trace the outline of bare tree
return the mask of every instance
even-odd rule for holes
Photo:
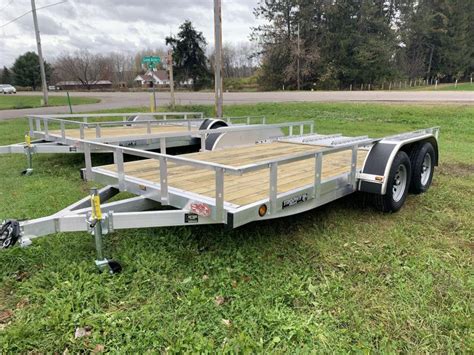
[[[258,51],[255,43],[242,42],[237,44],[227,43],[223,44],[223,69],[224,77],[229,78],[240,78],[252,76],[259,65],[259,58],[257,54]],[[213,49],[209,57],[212,68],[214,61]]]
[[[55,63],[55,69],[59,77],[64,80],[72,80],[81,82],[83,86],[88,90],[90,90],[92,84],[100,80],[110,80],[112,77],[112,66],[108,59],[98,54],[92,54],[87,51],[79,51],[72,55],[68,54],[60,56]]]
[[[134,57],[130,54],[126,54],[114,52],[107,55],[106,58],[110,64],[112,68],[112,80],[115,84],[120,83],[124,83],[131,84],[133,80],[136,75],[134,68]]]

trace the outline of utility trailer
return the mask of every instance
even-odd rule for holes
[[[160,150],[162,137],[166,136],[166,144],[167,148],[190,146],[200,147],[200,140],[207,139],[199,131],[239,125],[265,124],[265,116],[225,117],[224,119],[204,118],[203,112],[161,112],[159,113],[128,113],[92,114],[34,115],[28,116],[29,130],[25,137],[25,142],[0,147],[0,154],[9,154],[16,153],[25,154],[27,158],[27,168],[23,173],[27,175],[32,174],[32,155],[40,153],[84,153],[79,140],[85,140],[146,150]],[[184,135],[173,137],[174,133],[193,132],[193,135]],[[96,121],[111,118],[122,118],[121,120],[105,121]],[[107,148],[94,152],[110,152]]]
[[[89,231],[94,237],[97,255],[96,264],[100,270],[107,269],[112,273],[121,271],[121,263],[104,258],[103,236],[115,230],[185,225],[222,224],[235,228],[251,222],[289,216],[310,210],[357,191],[362,191],[373,196],[377,207],[384,212],[395,212],[402,207],[409,191],[417,194],[427,191],[433,178],[434,166],[438,164],[438,138],[439,128],[435,127],[381,138],[370,138],[366,136],[350,137],[339,134],[328,135],[313,133],[312,122],[277,124],[286,134],[252,141],[242,138],[252,136],[252,130],[267,129],[262,126],[254,127],[222,128],[219,132],[206,130],[206,134],[218,134],[213,146],[203,146],[200,152],[177,156],[117,146],[106,146],[114,153],[114,163],[106,166],[92,166],[89,152],[106,148],[103,143],[80,140],[86,155],[85,161],[84,178],[107,186],[99,190],[93,188],[91,195],[51,216],[22,222],[11,220],[5,222],[0,231],[2,248],[13,246],[17,240],[23,246],[30,245],[33,238],[60,232]],[[135,197],[108,203],[108,199],[123,191],[131,192]],[[124,162],[124,154],[144,158],[144,160]],[[306,125],[310,125],[310,134],[304,132]],[[299,126],[299,131],[295,135],[294,128]]]

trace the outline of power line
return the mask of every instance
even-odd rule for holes
[[[2,28],[20,19],[28,14],[32,12],[32,10],[29,10],[23,14],[0,26],[0,28]],[[35,10],[39,10],[47,8],[58,5],[64,3],[68,2],[68,0],[64,0],[56,3],[50,4],[40,7],[39,7]]]

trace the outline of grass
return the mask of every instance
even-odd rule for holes
[[[0,110],[13,109],[19,109],[41,107],[41,102],[42,96],[33,96],[11,95],[0,95]],[[58,96],[49,96],[48,102],[49,106],[59,106],[68,105],[66,94],[64,97]],[[71,97],[71,104],[76,105],[97,103],[101,101],[95,98],[75,97]]]
[[[92,261],[95,255],[91,237],[85,233],[60,234],[36,240],[28,249],[13,248],[0,253],[0,345],[0,353],[88,352],[102,350],[113,352],[240,352],[332,352],[473,353],[472,292],[474,284],[472,259],[474,222],[472,216],[474,188],[474,106],[414,106],[363,104],[305,104],[266,104],[229,106],[225,108],[226,115],[265,114],[270,122],[315,118],[317,130],[323,133],[338,132],[355,135],[381,136],[422,127],[441,125],[440,147],[442,160],[429,193],[409,197],[403,209],[395,214],[382,214],[360,204],[357,196],[342,199],[317,210],[275,221],[255,223],[230,231],[220,227],[166,228],[114,232],[107,239],[107,253],[123,263],[125,272],[114,277],[96,272]],[[83,157],[76,155],[35,155],[36,173],[30,177],[18,177],[25,164],[25,156],[0,156],[0,217],[33,218],[53,213],[87,194],[90,185],[80,180],[78,171],[83,165]],[[20,141],[27,126],[23,119],[0,123],[0,143],[5,144]],[[90,326],[90,336],[74,339],[75,329]],[[209,105],[177,108],[211,112]],[[110,157],[95,157],[102,162],[110,161]]]
[[[474,85],[468,82],[466,83],[460,83],[456,86],[453,84],[438,84],[437,88],[436,89],[434,85],[429,86],[417,87],[409,88],[413,90],[424,91],[428,90],[429,91],[474,91]]]

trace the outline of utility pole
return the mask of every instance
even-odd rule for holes
[[[32,13],[33,17],[37,46],[38,56],[39,58],[40,70],[42,85],[44,105],[48,106],[48,95],[46,79],[44,63],[42,52],[41,43],[36,10],[35,0],[31,0]]]
[[[172,50],[169,50],[168,53],[168,67],[169,71],[170,87],[170,91],[171,101],[170,103],[172,108],[174,109],[175,107],[175,97],[174,88],[173,69],[173,65]]]
[[[223,112],[223,93],[222,70],[222,28],[221,5],[221,0],[214,0],[214,17],[215,51],[215,109],[217,118],[222,118]]]
[[[297,89],[299,92],[300,88],[300,26],[298,21],[297,28]]]

